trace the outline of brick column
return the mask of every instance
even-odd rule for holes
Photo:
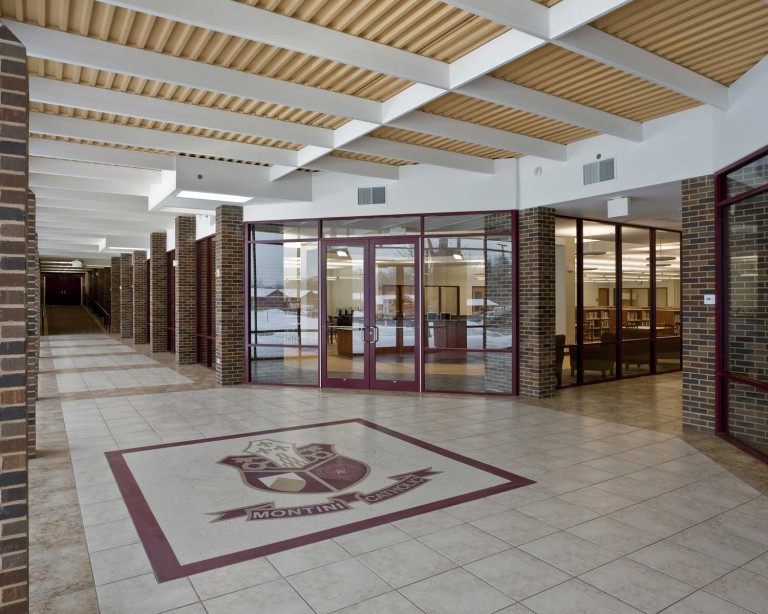
[[[716,307],[703,304],[703,293],[708,292],[715,293],[715,241],[714,176],[708,175],[682,181],[682,218],[683,224],[682,247],[682,306],[681,310],[683,346],[683,424],[687,427],[702,431],[713,432],[715,428],[715,333]]]
[[[214,267],[215,301],[214,317],[215,321],[216,371],[217,385],[235,385],[244,383],[244,288],[243,284],[244,264],[243,212],[241,207],[222,205],[216,209],[215,263]]]
[[[194,217],[180,216],[175,219],[175,251],[178,264],[175,273],[175,319],[176,327],[175,342],[176,346],[175,351],[176,363],[180,365],[187,364],[194,364],[196,360],[196,332],[195,301],[196,221]]]
[[[148,293],[147,264],[147,255],[145,250],[138,250],[133,252],[132,268],[133,274],[133,331],[134,343],[139,344],[144,344],[149,343],[149,333],[147,319]]]
[[[111,257],[110,283],[111,287],[110,292],[110,332],[118,334],[121,332],[121,317],[120,288],[122,276],[121,275],[121,256]]]
[[[133,280],[133,270],[132,261],[133,259],[131,254],[121,254],[120,261],[120,302],[121,338],[131,338],[133,334],[133,294],[132,290]]]
[[[152,233],[150,237],[150,271],[149,290],[150,312],[150,340],[152,352],[164,352],[168,350],[167,327],[167,316],[166,312],[167,304],[167,241],[166,232]]]
[[[545,397],[553,396],[556,390],[555,353],[556,315],[555,282],[555,210],[548,208],[541,207],[522,210],[519,215],[519,340],[520,396]]]
[[[40,290],[39,283],[40,275],[38,247],[36,228],[36,201],[34,193],[29,190],[27,206],[27,335],[28,339],[27,348],[27,413],[28,435],[27,449],[29,458],[34,458],[36,454],[36,402],[38,394],[39,349],[39,339],[40,329],[39,320]]]
[[[4,25],[0,25],[0,163],[0,612],[27,612],[28,606],[27,409],[26,405],[27,331],[27,244],[26,210],[28,198],[28,133],[26,52],[23,46]]]

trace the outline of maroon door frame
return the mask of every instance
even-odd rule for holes
[[[420,388],[421,360],[421,292],[415,291],[414,346],[414,367],[413,380],[388,380],[378,379],[376,371],[376,342],[378,338],[378,330],[376,314],[376,247],[380,245],[405,244],[413,245],[414,261],[414,286],[417,287],[421,270],[421,237],[414,235],[405,235],[396,237],[349,239],[325,239],[320,241],[321,259],[320,284],[323,290],[320,314],[321,320],[320,330],[321,372],[321,382],[323,387],[417,392]],[[362,247],[364,256],[364,320],[362,330],[364,354],[363,361],[365,374],[363,378],[355,379],[332,378],[328,376],[327,363],[328,336],[327,325],[328,320],[327,303],[327,248],[330,244],[346,247]]]
[[[171,353],[175,353],[175,337],[176,333],[175,314],[175,250],[167,251],[166,258],[166,314],[167,336],[167,351]]]
[[[195,274],[196,286],[196,310],[195,314],[196,330],[196,344],[197,362],[209,368],[213,368],[213,358],[215,339],[215,330],[213,326],[213,311],[214,307],[213,294],[213,257],[212,253],[213,243],[213,235],[196,241],[196,270]],[[201,253],[203,246],[205,246],[205,279],[202,278]],[[205,316],[204,321],[200,316],[202,309],[203,287],[205,300]]]
[[[768,147],[764,147],[722,169],[715,174],[715,251],[716,303],[715,357],[716,365],[715,392],[715,427],[716,435],[764,463],[768,464],[768,456],[752,448],[731,436],[728,430],[728,383],[731,381],[763,391],[768,391],[768,384],[730,373],[728,367],[728,332],[729,270],[726,211],[728,206],[742,202],[756,196],[768,193],[768,183],[732,197],[728,197],[727,187],[727,175],[755,161],[768,155]]]

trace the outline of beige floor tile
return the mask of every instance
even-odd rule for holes
[[[510,548],[510,544],[495,537],[471,525],[462,525],[422,537],[420,541],[458,565],[464,565],[506,550]]]
[[[443,510],[465,522],[470,522],[475,520],[507,511],[508,507],[500,503],[489,498],[483,498],[447,508]],[[526,489],[516,489],[508,492],[517,492]]]
[[[434,532],[462,524],[462,521],[454,516],[442,510],[438,510],[430,513],[420,515],[394,522],[394,526],[415,538]]]
[[[638,610],[626,604],[578,579],[573,579],[541,593],[524,601],[522,604],[537,614],[638,614]]]
[[[583,507],[569,503],[557,498],[542,501],[518,508],[517,511],[538,519],[561,529],[565,529],[599,517],[598,513]]]
[[[265,558],[259,558],[197,574],[188,577],[200,599],[204,601],[229,593],[236,592],[246,588],[263,584],[280,578],[280,574],[275,569]]]
[[[556,527],[515,510],[510,511],[477,520],[470,524],[512,545],[516,546],[559,531]]]
[[[673,491],[645,501],[645,504],[668,512],[695,522],[702,522],[719,514],[723,513],[726,509],[718,505],[695,499],[678,493],[678,491]]]
[[[767,577],[768,577],[768,553],[754,559],[744,566],[744,568]]]
[[[764,545],[715,528],[702,525],[698,525],[669,538],[674,542],[716,558],[720,559],[735,565],[742,565],[767,551],[768,547]]]
[[[695,593],[664,610],[664,614],[749,614],[748,610],[746,610],[703,591],[700,591]]]
[[[617,553],[601,547],[567,532],[561,532],[521,545],[520,549],[571,575],[579,575],[620,557]]]
[[[668,575],[697,588],[703,587],[711,582],[733,570],[734,566],[719,559],[703,554],[667,540],[663,540],[631,554],[627,558]]]
[[[688,528],[694,524],[693,522],[681,517],[641,503],[634,506],[620,510],[609,515],[609,517],[662,538],[675,534]]]
[[[704,523],[705,525],[717,528],[763,544],[768,545],[768,516],[762,516],[744,514],[736,510],[731,510],[713,518]]]
[[[427,614],[489,614],[494,613],[505,607],[513,604],[513,600],[463,569],[456,569],[404,587],[400,592]]]
[[[101,614],[156,614],[198,602],[198,598],[189,581],[185,578],[158,584],[155,579],[153,574],[147,574],[97,587],[97,592]]]
[[[657,536],[651,534],[636,528],[606,517],[602,517],[570,528],[568,532],[597,545],[623,555],[629,554],[659,540]]]
[[[600,515],[604,515],[634,505],[636,501],[600,489],[594,486],[593,486],[561,495],[558,498],[563,501],[585,508]]]
[[[704,589],[708,592],[757,614],[768,614],[768,578],[740,568],[717,580]]]
[[[358,555],[412,539],[408,534],[401,530],[390,524],[386,524],[334,538],[334,541],[341,546],[348,552],[353,555]]]
[[[139,542],[129,545],[92,553],[90,559],[96,586],[151,573],[152,569],[143,547]]]
[[[568,580],[571,576],[531,555],[518,549],[512,549],[475,562],[465,566],[465,569],[517,601],[520,601]]]
[[[398,592],[393,591],[348,607],[337,611],[335,614],[422,614],[422,611]]]
[[[99,614],[98,604],[95,589],[91,588],[87,588],[78,591],[61,594],[43,601],[31,602],[29,608],[29,614]]]
[[[210,600],[203,603],[208,614],[254,614],[258,612],[272,612],[276,614],[315,614],[312,610],[286,580],[278,580],[246,589]]]
[[[391,591],[391,586],[385,582],[361,563],[353,559],[349,559],[297,574],[287,579],[291,585],[312,608],[319,614],[326,614]],[[328,589],[333,586],[333,590]]]
[[[357,559],[392,586],[398,588],[430,577],[439,574],[455,567],[454,563],[437,552],[416,540],[412,540],[390,546],[361,555]],[[436,535],[431,533],[428,537]]]

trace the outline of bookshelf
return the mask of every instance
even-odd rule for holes
[[[590,308],[585,307],[583,311],[584,315],[583,327],[584,333],[584,342],[592,342],[601,341],[602,333],[613,330],[614,310],[611,308],[600,307]]]

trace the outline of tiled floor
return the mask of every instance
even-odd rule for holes
[[[45,338],[44,351],[63,357],[90,357],[87,363],[49,363],[41,378],[39,434],[40,457],[31,464],[31,611],[86,614],[90,612],[204,614],[341,612],[503,614],[634,613],[701,614],[768,613],[768,469],[711,436],[683,433],[679,421],[680,386],[678,374],[561,391],[555,399],[544,401],[470,396],[355,393],[301,388],[214,388],[211,372],[197,366],[174,368],[170,354],[151,355],[157,366],[126,369],[114,360],[126,353],[146,354],[146,347],[118,344],[92,336]],[[535,485],[158,585],[103,454],[110,450],[358,417],[536,480]]]

